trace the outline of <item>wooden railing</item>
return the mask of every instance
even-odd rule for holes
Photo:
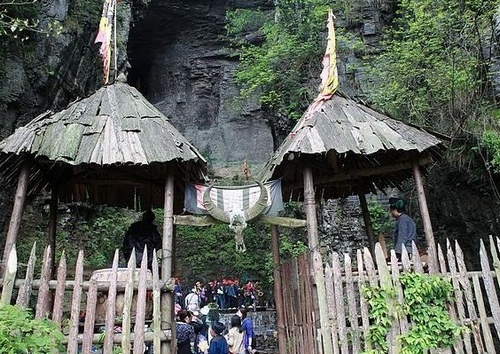
[[[30,307],[30,299],[36,298],[36,305],[34,309],[35,318],[50,318],[58,324],[65,335],[64,340],[68,354],[91,354],[96,346],[101,347],[103,353],[110,353],[119,346],[124,353],[144,354],[145,344],[152,345],[155,353],[160,353],[161,341],[171,341],[171,330],[161,330],[160,297],[162,292],[172,291],[173,284],[159,280],[158,261],[153,258],[152,271],[148,270],[146,252],[139,269],[135,268],[135,255],[131,257],[127,268],[118,268],[119,251],[115,251],[112,268],[95,272],[89,279],[84,279],[84,253],[80,250],[72,279],[67,279],[68,269],[64,252],[60,258],[55,279],[52,277],[50,245],[45,249],[42,261],[41,275],[38,279],[34,278],[36,258],[34,245],[28,262],[25,279],[16,279],[17,269],[17,257],[15,246],[9,256],[4,277],[1,281],[2,287],[2,295],[1,300],[2,304],[13,303],[26,307]]]
[[[417,253],[409,262],[408,256],[403,254],[402,262],[397,261],[394,251],[391,251],[391,260],[387,262],[381,247],[377,245],[374,259],[368,249],[358,250],[354,261],[348,254],[344,254],[342,263],[338,253],[333,251],[325,265],[324,272],[328,303],[329,332],[333,343],[334,353],[360,353],[369,349],[369,344],[365,339],[370,328],[369,306],[361,294],[361,289],[365,286],[379,286],[383,280],[388,281],[395,288],[400,304],[404,301],[402,288],[399,279],[401,272],[412,272],[437,274],[450,279],[454,290],[455,302],[449,304],[449,313],[454,322],[466,326],[469,330],[464,332],[452,348],[432,349],[430,353],[498,353],[498,346],[500,342],[500,309],[498,295],[500,272],[500,263],[498,255],[500,240],[489,236],[489,252],[481,239],[479,256],[481,267],[481,271],[468,271],[464,261],[464,255],[458,243],[453,246],[449,241],[445,250],[438,246],[437,251],[438,264],[424,264]],[[287,350],[288,354],[323,354],[318,307],[315,304],[315,286],[309,274],[309,254],[304,255],[282,265],[281,269]],[[404,317],[393,320],[393,325],[387,340],[396,344],[399,334],[404,334],[412,325]],[[389,353],[397,353],[399,349],[397,345],[390,345]]]

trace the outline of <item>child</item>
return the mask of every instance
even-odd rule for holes
[[[243,330],[241,326],[241,318],[237,315],[233,315],[231,318],[231,327],[228,333],[226,338],[228,343],[228,349],[230,354],[245,354],[246,350],[244,346],[244,339]]]
[[[228,354],[228,345],[226,340],[222,333],[225,329],[225,325],[222,322],[216,321],[211,324],[210,332],[212,337],[209,348],[208,354]]]

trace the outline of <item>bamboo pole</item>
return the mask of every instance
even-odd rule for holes
[[[173,246],[173,230],[174,232],[173,215],[174,189],[174,176],[170,173],[166,180],[165,186],[164,203],[164,223],[163,230],[161,279],[166,283],[172,276],[173,260],[172,256]],[[163,292],[161,296],[161,321],[162,331],[172,330],[172,343],[162,342],[161,349],[161,354],[170,354],[174,345],[176,344],[175,337],[175,328],[173,325],[173,292]]]
[[[375,239],[373,227],[367,203],[366,197],[364,193],[359,193],[358,195],[363,216],[365,227],[366,232],[368,237],[368,241],[370,250],[373,257],[375,254]]]
[[[306,167],[303,172],[304,184],[304,205],[306,213],[307,225],[309,248],[312,253],[312,270],[317,292],[322,339],[323,354],[329,354],[333,353],[333,346],[329,321],[327,304],[328,300],[326,294],[325,282],[323,268],[323,264],[320,251],[317,222],[316,207],[312,168]]]
[[[1,305],[5,305],[10,304],[13,290],[14,288],[15,280],[17,272],[17,268],[18,264],[17,255],[15,243],[10,250],[10,252],[5,269],[5,274],[4,274],[2,290],[0,302]]]
[[[272,247],[273,262],[274,276],[274,296],[276,308],[277,321],[278,343],[278,354],[286,354],[286,340],[283,305],[283,300],[281,286],[280,258],[279,241],[279,233],[278,229],[276,225],[271,225]]]
[[[14,201],[13,209],[10,221],[5,244],[1,267],[1,272],[3,275],[8,258],[10,254],[10,251],[16,242],[19,231],[22,216],[27,193],[28,189],[29,175],[29,167],[26,163],[21,168],[16,191]]]
[[[417,162],[413,162],[413,171],[417,192],[419,202],[419,206],[423,224],[424,228],[424,232],[428,248],[429,261],[432,261],[435,266],[437,264],[437,260],[435,246],[435,242],[432,227],[425,194],[420,168]],[[414,252],[418,252],[418,250],[414,250]]]
[[[58,197],[58,193],[56,187],[54,186],[51,191],[50,208],[48,231],[51,249],[52,249],[55,255],[56,247],[56,242],[57,220]],[[56,272],[55,263],[55,256],[53,257],[51,259],[51,263],[50,268],[53,276]]]

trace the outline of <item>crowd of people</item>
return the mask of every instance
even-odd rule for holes
[[[255,310],[263,296],[263,293],[260,288],[258,281],[249,281],[240,286],[239,281],[230,279],[224,279],[220,280],[216,280],[203,284],[198,281],[192,289],[182,287],[179,280],[176,280],[174,291],[174,301],[181,307],[191,311],[198,310],[210,303],[216,303],[221,310],[237,308],[244,306]]]
[[[207,305],[200,310],[177,309],[176,314],[176,328],[177,350],[177,354],[251,354],[255,353],[255,335],[253,329],[253,323],[247,316],[247,308],[242,305],[231,318],[229,329],[225,324],[219,321],[217,305],[213,306]]]

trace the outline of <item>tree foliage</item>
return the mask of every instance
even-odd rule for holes
[[[5,305],[0,305],[0,354],[10,354],[14,353],[19,354],[27,353],[48,354],[53,354],[62,352],[64,348],[62,344],[63,340],[63,334],[56,323],[48,319],[34,319],[30,310],[19,306]]]
[[[496,39],[494,33],[493,19],[499,1],[486,0],[449,1],[445,0],[399,0],[397,4],[397,11],[392,25],[386,33],[383,45],[385,51],[377,58],[370,58],[371,63],[372,84],[365,90],[375,104],[395,117],[445,133],[454,138],[460,138],[460,149],[472,151],[471,158],[476,154],[469,147],[476,145],[482,149],[486,147],[494,155],[498,154],[496,144],[483,144],[484,140],[498,134],[499,130],[492,119],[492,108],[495,104],[492,80],[492,71],[495,55],[494,51]],[[452,157],[462,156],[452,153]]]
[[[28,39],[28,33],[33,32],[49,34],[52,33],[58,33],[62,30],[60,24],[56,21],[47,22],[47,24],[42,28],[38,19],[39,11],[37,0],[0,0],[0,36],[9,36],[13,38],[18,38],[23,41]]]
[[[315,94],[315,90],[309,86],[312,78],[319,78],[321,55],[324,51],[325,45],[320,45],[325,39],[325,29],[327,9],[327,3],[323,0],[303,0],[297,1],[279,0],[275,11],[265,12],[259,9],[238,9],[227,13],[228,23],[226,27],[228,36],[233,46],[239,54],[240,65],[236,75],[236,81],[240,85],[242,98],[256,93],[263,107],[280,116],[295,119],[299,118]]]

